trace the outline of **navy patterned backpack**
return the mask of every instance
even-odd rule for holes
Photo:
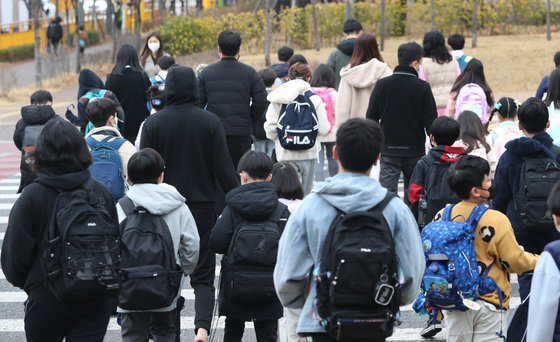
[[[444,209],[442,219],[429,223],[422,231],[421,235],[426,261],[426,267],[421,287],[421,294],[413,307],[416,311],[420,311],[423,305],[417,303],[426,303],[430,306],[440,309],[465,311],[478,304],[472,302],[480,296],[497,290],[501,301],[501,292],[495,281],[487,276],[492,264],[484,270],[484,274],[480,274],[477,263],[474,245],[475,234],[474,232],[480,219],[488,208],[483,205],[477,205],[472,211],[466,222],[455,222],[450,216],[453,205],[449,205]]]

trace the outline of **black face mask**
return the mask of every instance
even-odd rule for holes
[[[489,196],[487,197],[482,197],[489,201],[493,199],[497,193],[498,189],[497,188],[497,184],[494,182],[492,182],[492,184],[488,189],[484,189],[480,187],[478,187],[479,189],[487,191],[489,194]]]

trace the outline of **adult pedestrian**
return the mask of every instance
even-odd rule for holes
[[[313,185],[314,171],[317,155],[318,146],[320,142],[316,141],[314,145],[310,148],[301,150],[291,150],[283,148],[280,142],[277,129],[278,125],[279,117],[283,107],[295,100],[299,95],[303,95],[311,90],[310,82],[312,78],[312,74],[310,69],[306,64],[296,63],[290,68],[289,73],[290,80],[269,94],[267,98],[270,102],[266,115],[266,121],[264,126],[267,137],[275,142],[276,156],[278,161],[289,161],[296,169],[303,185],[305,195],[310,193]],[[315,110],[317,123],[318,136],[323,136],[329,133],[330,126],[324,104],[318,95],[313,94],[309,98],[313,105]]]
[[[163,43],[159,32],[154,31],[147,36],[145,44],[139,57],[140,64],[150,79],[156,75],[159,71],[157,64],[158,59],[163,56],[169,56],[169,54],[164,52]]]
[[[58,16],[50,22],[47,28],[47,33],[46,33],[48,41],[49,47],[49,53],[53,53],[58,56],[58,47],[59,43],[63,36],[63,30],[61,24],[62,19]]]
[[[338,90],[338,100],[336,103],[335,111],[337,116],[336,126],[338,127],[351,118],[364,118],[368,107],[368,102],[373,89],[379,80],[392,74],[391,70],[388,65],[384,62],[379,50],[377,42],[374,36],[366,33],[359,36],[356,40],[352,57],[351,62],[340,71],[341,80]]]
[[[200,95],[200,105],[218,116],[222,122],[226,136],[229,152],[235,167],[236,167],[242,155],[251,148],[252,123],[257,121],[266,109],[266,91],[263,81],[252,67],[238,61],[240,52],[241,40],[239,33],[225,29],[218,35],[218,52],[220,56],[220,61],[205,68],[200,74],[198,80]]]
[[[548,74],[544,76],[539,85],[535,96],[536,97],[540,99],[544,99],[545,95],[547,95],[549,82],[550,74]],[[554,64],[554,68],[557,69],[560,65],[560,51],[557,51],[554,55],[553,60]]]
[[[33,169],[37,171],[37,178],[33,183],[27,186],[15,203],[11,211],[2,246],[1,255],[2,270],[9,282],[25,291],[28,297],[25,303],[24,317],[26,340],[30,342],[43,341],[62,342],[63,338],[67,341],[80,341],[103,342],[110,316],[113,310],[114,299],[110,297],[79,301],[59,300],[46,285],[47,276],[42,267],[42,253],[46,253],[44,244],[45,232],[52,222],[59,192],[71,191],[80,187],[85,183],[92,184],[91,198],[104,209],[115,224],[115,233],[118,233],[117,214],[111,194],[105,186],[91,178],[88,168],[93,161],[84,138],[72,124],[60,118],[53,118],[46,124],[37,140],[35,148],[30,155]]]
[[[198,263],[194,272],[190,275],[191,285],[195,292],[195,341],[207,341],[210,330],[215,299],[214,279],[215,275],[215,253],[208,248],[210,232],[216,220],[214,208],[216,197],[216,179],[224,190],[228,192],[240,184],[228,152],[226,140],[222,124],[216,115],[199,107],[197,81],[193,69],[186,67],[178,66],[170,69],[166,79],[165,93],[166,105],[164,109],[150,116],[144,123],[140,148],[150,147],[159,152],[166,162],[166,169],[164,173],[164,182],[175,186],[181,195],[186,198],[186,202],[194,217],[200,238],[200,251]]]
[[[386,138],[381,151],[379,183],[390,191],[396,193],[398,189],[398,181],[401,171],[404,175],[404,200],[408,202],[408,190],[410,178],[419,159],[425,155],[425,132],[429,133],[430,128],[437,115],[435,102],[429,84],[418,78],[418,71],[422,63],[423,48],[415,42],[401,44],[398,49],[398,64],[395,68],[393,75],[380,80],[372,92],[366,114],[367,118],[379,122]]]
[[[116,2],[116,5],[114,13],[114,17],[115,29],[116,29],[118,34],[121,34],[122,30],[122,26],[124,17],[124,13],[122,3],[120,0]]]
[[[139,63],[138,56],[135,48],[129,44],[125,44],[118,51],[116,63],[111,73],[107,76],[106,85],[106,89],[111,90],[118,98],[124,110],[125,118],[123,133],[123,137],[134,144],[139,128],[141,124],[149,114],[146,103],[147,99],[146,91],[151,84],[147,75],[142,69]]]
[[[335,74],[336,84],[336,88],[337,90],[341,81],[340,70],[348,64],[350,63],[354,49],[354,44],[357,38],[362,32],[363,28],[360,22],[355,19],[349,19],[344,22],[343,27],[343,35],[344,39],[337,46],[335,50],[330,53],[326,63],[328,65],[332,68]]]
[[[435,100],[439,116],[445,115],[447,104],[451,90],[456,79],[460,73],[460,68],[458,63],[449,52],[445,44],[445,39],[441,32],[435,31],[431,31],[424,34],[423,45],[424,53],[423,57],[422,68],[419,74],[420,79],[424,80],[429,83]]]

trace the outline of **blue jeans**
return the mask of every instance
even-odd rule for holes
[[[325,154],[326,154],[326,158],[328,162],[328,173],[330,178],[338,173],[338,166],[337,162],[333,158],[333,146],[336,144],[333,142],[322,142],[321,145],[321,149],[319,152],[317,165],[315,167],[315,181],[324,181],[325,178],[324,173]]]
[[[253,150],[262,152],[266,153],[269,157],[272,157],[273,150],[275,149],[275,144],[273,141],[266,139],[263,140],[255,138],[253,142]]]

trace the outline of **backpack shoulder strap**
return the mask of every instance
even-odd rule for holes
[[[99,92],[99,97],[105,97],[105,95],[107,91],[106,89],[101,89]]]
[[[393,198],[396,197],[396,194],[392,192],[388,191],[387,191],[385,196],[383,200],[367,211],[379,210],[377,211],[383,211],[384,209]]]
[[[125,196],[118,201],[118,202],[126,216],[127,216],[133,213],[135,208],[135,206],[133,202],[129,197],[125,195]]]
[[[126,142],[126,139],[112,136],[110,136],[106,138],[101,142],[105,143],[116,151],[118,151],[122,145]],[[108,141],[112,138],[116,138],[111,141]]]
[[[100,142],[96,140],[96,139],[91,136],[90,136],[85,139],[87,144],[88,144],[91,150],[93,150],[99,146]]]
[[[543,152],[544,152],[550,157],[554,160],[558,160],[557,159],[560,154],[560,147],[556,146],[557,145],[552,144],[550,148],[547,148],[547,147],[543,145]]]
[[[467,220],[467,221],[473,228],[474,229],[483,215],[489,208],[486,205],[478,204],[472,211]]]
[[[442,215],[442,220],[445,221],[451,221],[451,213],[452,209],[454,206],[454,204],[450,204],[445,207],[443,212]]]

